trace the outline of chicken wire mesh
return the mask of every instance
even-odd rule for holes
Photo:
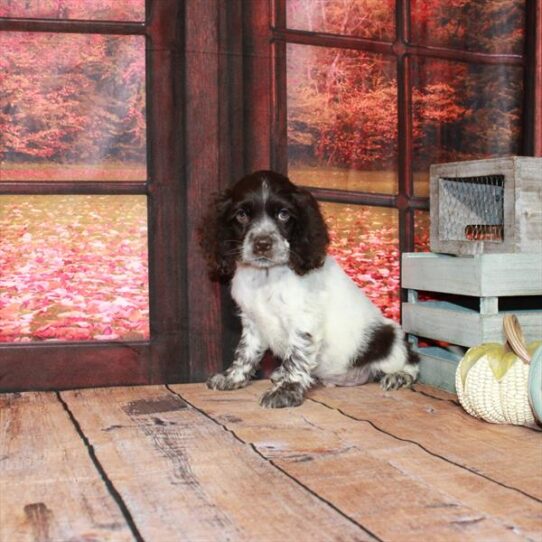
[[[440,177],[439,182],[439,236],[440,240],[479,241],[504,241],[504,175],[488,175],[483,176],[456,178]]]

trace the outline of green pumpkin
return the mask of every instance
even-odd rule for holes
[[[536,419],[542,424],[542,346],[540,346],[534,353],[531,358],[528,383],[529,401]]]

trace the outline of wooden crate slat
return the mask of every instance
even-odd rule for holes
[[[457,257],[449,255],[429,253],[404,253],[402,257],[402,287],[411,289],[471,296],[485,297],[542,295],[542,254],[485,254],[474,256]]]
[[[8,542],[91,540],[122,542],[134,540],[132,534],[117,504],[109,493],[103,480],[89,457],[88,451],[56,395],[51,393],[0,394],[0,540]]]
[[[446,349],[436,347],[415,348],[420,357],[420,370],[418,382],[454,393],[456,392],[455,383],[455,377],[456,371],[460,358],[456,359]]]
[[[335,410],[309,400],[300,407],[289,410],[286,424],[284,410],[264,410],[257,406],[257,399],[269,383],[259,382],[234,392],[218,392],[205,390],[202,385],[181,385],[172,387],[190,402],[207,413],[246,442],[253,444],[257,450],[289,474],[374,532],[380,538],[386,540],[422,540],[431,532],[431,540],[519,540],[526,536],[536,537],[541,524],[536,516],[542,511],[541,504],[513,489],[509,489],[425,451],[415,444],[398,440],[366,423],[351,419]],[[408,423],[401,415],[401,400],[408,391],[389,394],[386,404],[373,405],[372,417],[387,407],[404,424]],[[360,417],[366,418],[366,409],[372,401],[365,403],[366,387],[328,391],[336,397],[350,394],[359,406]],[[324,399],[325,390],[310,392],[315,399]],[[441,401],[425,398],[427,410]],[[443,426],[444,434],[449,438],[456,437]],[[472,430],[469,437],[474,438],[477,432]],[[431,413],[426,411],[425,416],[432,419]]]
[[[187,540],[233,540],[237,541],[274,540],[321,540],[370,541],[374,538],[318,498],[312,495],[260,457],[252,448],[240,442],[230,433],[162,387],[139,387],[62,392],[62,396],[73,412],[116,488],[137,522],[137,526],[143,538],[150,541]],[[234,402],[240,399],[230,396]]]
[[[402,325],[405,332],[423,337],[447,342],[467,347],[474,346],[486,342],[504,342],[503,323],[504,312],[494,315],[482,315],[475,311],[469,310],[447,302],[425,302],[421,303],[403,303],[403,320]],[[527,342],[542,338],[542,311],[513,311],[517,316]]]
[[[480,264],[481,296],[531,296],[542,295],[542,242],[541,244],[541,252],[537,254],[489,254],[478,257]]]

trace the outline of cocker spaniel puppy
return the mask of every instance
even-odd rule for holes
[[[261,397],[261,405],[270,408],[293,407],[302,403],[306,391],[317,381],[327,385],[352,386],[378,378],[385,391],[411,385],[418,375],[418,358],[406,342],[401,328],[394,322],[385,318],[326,251],[329,241],[327,229],[316,200],[309,192],[294,185],[286,177],[271,171],[259,171],[243,178],[215,199],[200,231],[201,244],[206,256],[211,278],[231,283],[232,295],[240,310],[242,333],[232,364],[228,369],[209,378],[207,385],[211,389],[231,390],[246,386],[268,348],[283,362],[272,376],[272,387]]]

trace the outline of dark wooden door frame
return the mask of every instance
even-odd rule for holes
[[[185,96],[185,179],[187,194],[187,257],[188,335],[187,372],[184,376],[183,381],[201,381],[224,367],[233,351],[236,333],[235,320],[228,289],[208,280],[203,257],[198,248],[196,229],[204,218],[210,198],[244,174],[243,109],[243,60],[242,0],[185,0],[186,9]]]
[[[527,21],[526,44],[527,49],[526,54],[525,84],[527,108],[524,121],[525,136],[524,141],[524,154],[540,157],[542,156],[542,3],[538,0],[527,0],[527,10],[526,17]]]
[[[0,346],[0,390],[61,389],[83,387],[197,381],[223,366],[223,292],[207,280],[202,258],[198,251],[195,230],[203,215],[210,194],[222,188],[243,172],[242,104],[241,1],[223,2],[219,0],[147,0],[146,23],[55,20],[0,19],[0,31],[25,31],[141,35],[146,37],[148,180],[139,182],[0,182],[0,194],[138,194],[147,196],[148,206],[150,317],[150,341],[129,343],[115,342],[5,344]]]

